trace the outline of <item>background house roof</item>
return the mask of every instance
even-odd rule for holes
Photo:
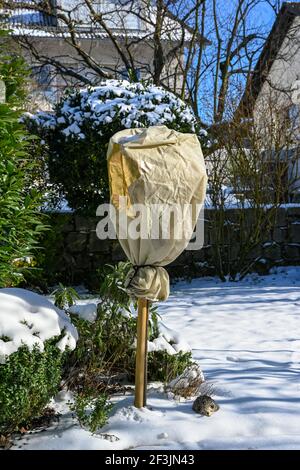
[[[11,0],[11,4],[12,3],[16,5],[13,9],[6,9],[5,13],[10,24],[26,27],[30,26],[33,27],[47,27],[56,26],[57,22],[55,15],[52,15],[30,9],[22,8],[17,5],[25,2],[33,7],[38,4],[37,0]]]
[[[279,12],[259,58],[248,82],[237,112],[243,116],[248,116],[252,114],[253,108],[256,100],[275,60],[286,36],[296,16],[300,16],[300,2],[284,2]]]
[[[69,35],[67,27],[60,25],[55,14],[55,7],[56,1],[52,0],[53,4],[53,15],[40,12],[34,10],[34,6],[38,4],[38,0],[10,0],[17,6],[12,9],[7,9],[6,12],[9,23],[13,25],[13,34],[17,35],[41,37],[63,37]],[[182,28],[175,15],[170,14],[166,19],[165,32],[162,36],[162,39],[168,41],[177,41],[181,40],[182,34]],[[115,35],[119,37],[136,38],[141,39],[147,37],[149,32],[143,27],[129,23],[126,27],[126,32],[123,27],[118,28],[114,23],[113,29]],[[108,34],[100,28],[91,27],[87,24],[77,24],[77,33],[82,39],[99,38],[107,38]],[[193,30],[186,25],[185,32],[185,40],[188,42],[192,36]],[[27,9],[23,7],[17,7],[21,3],[32,4],[33,9]],[[199,35],[198,40],[206,45],[210,44],[210,41]],[[73,0],[75,7],[79,0]],[[155,18],[152,19],[155,23]]]

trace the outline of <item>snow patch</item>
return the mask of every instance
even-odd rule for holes
[[[75,314],[84,319],[90,322],[94,322],[96,320],[97,314],[97,303],[91,303],[85,304],[81,302],[82,303],[76,303],[78,304],[72,306],[68,309],[70,313]]]
[[[152,341],[148,341],[148,352],[161,351],[165,351],[169,354],[172,355],[176,354],[181,351],[182,352],[190,352],[191,348],[185,340],[181,334],[169,328],[161,321],[158,321],[159,336]]]

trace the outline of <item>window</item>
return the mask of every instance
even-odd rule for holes
[[[32,77],[39,86],[43,88],[47,88],[50,87],[51,79],[51,69],[50,65],[43,65],[41,66],[33,66],[32,69]]]
[[[39,65],[31,67],[31,76],[33,83],[33,87],[30,94],[33,98],[39,102],[55,103],[58,97],[57,80],[53,73],[50,65]],[[41,105],[44,107],[44,104]]]
[[[291,124],[292,128],[299,128],[300,120],[299,121],[300,113],[300,108],[298,104],[294,104],[290,106],[288,110],[288,117]]]
[[[104,18],[107,24],[110,28],[123,29],[121,28],[131,29],[135,29],[139,30],[141,27],[141,22],[138,16],[134,14],[133,9],[139,9],[139,2],[130,2],[127,0],[99,0],[98,4],[98,8],[100,12],[104,14]]]

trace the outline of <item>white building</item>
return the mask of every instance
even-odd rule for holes
[[[271,125],[284,138],[283,133],[289,130],[292,143],[289,147],[288,152],[282,152],[283,158],[289,158],[290,162],[287,177],[290,185],[292,201],[300,200],[300,161],[298,157],[299,153],[300,127],[300,2],[284,2],[270,33],[247,86],[239,107],[239,111],[243,117],[252,118],[263,132]],[[272,143],[268,141],[268,135],[265,131],[266,137],[265,142],[266,148],[273,152]]]
[[[5,9],[13,29],[13,36],[24,51],[27,60],[33,69],[36,85],[35,95],[41,108],[41,97],[56,101],[67,86],[83,85],[88,82],[96,85],[105,75],[116,78],[128,78],[128,71],[122,59],[122,52],[128,61],[132,60],[139,79],[153,75],[155,57],[154,40],[156,17],[155,9],[143,0],[137,0],[133,2],[118,0],[48,0],[48,9],[38,0],[24,0],[20,9],[20,0],[7,0]],[[161,75],[163,81],[170,89],[179,88],[181,84],[184,46],[189,39],[189,33],[171,18],[166,16],[163,21],[160,37],[164,55],[167,59]],[[105,22],[101,24],[100,16]],[[46,107],[46,101],[42,105]]]

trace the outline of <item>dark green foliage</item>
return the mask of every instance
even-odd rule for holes
[[[32,166],[27,150],[29,138],[18,122],[18,116],[16,112],[9,109],[8,105],[0,105],[0,286],[14,285],[21,281],[23,272],[26,268],[18,263],[17,258],[30,257],[41,233],[45,228],[38,210],[42,199],[35,189],[29,190],[26,187]]]
[[[65,234],[63,230],[64,225],[69,222],[69,214],[56,213],[47,214],[47,222],[49,229],[41,235],[39,244],[41,249],[37,251],[35,257],[37,265],[42,269],[31,272],[30,281],[33,285],[37,285],[46,291],[49,285],[52,286],[62,282],[72,283],[72,267],[70,261],[69,262],[64,259],[64,238]],[[62,274],[62,265],[65,269]]]
[[[25,346],[18,349],[18,351],[10,355],[5,364],[0,364],[0,434],[7,434],[17,430],[19,427],[28,425],[32,419],[40,415],[49,401],[57,392],[61,377],[63,355],[55,345],[58,340],[54,338],[45,342],[45,350],[42,352],[36,347],[31,351]]]
[[[77,298],[79,300],[79,296],[75,289],[71,287],[66,287],[59,283],[59,287],[54,291],[53,290],[52,295],[54,295],[55,300],[55,304],[58,308],[62,309],[66,309],[71,306],[75,304]]]
[[[7,86],[7,102],[0,105],[0,287],[18,284],[22,280],[28,264],[21,259],[30,257],[38,243],[39,236],[45,228],[39,209],[41,202],[41,196],[32,185],[32,175],[35,165],[28,151],[32,138],[19,122],[20,112],[23,97],[22,86],[24,82],[24,63],[22,59],[9,55],[5,55],[1,52],[0,57],[0,73]]]
[[[81,367],[92,372],[98,371],[107,372],[111,371],[116,372],[126,372],[131,375],[134,370],[134,361],[135,361],[133,344],[136,333],[136,320],[131,311],[131,300],[123,288],[124,281],[130,268],[130,262],[125,263],[121,262],[115,267],[110,265],[106,265],[100,275],[100,302],[97,309],[97,318],[95,322],[91,323],[75,316],[72,316],[72,320],[79,332],[79,339],[76,350],[72,354],[74,363],[81,364]]]
[[[103,268],[99,270],[99,282],[100,286],[99,293],[103,304],[114,305],[119,309],[124,309],[130,313],[131,313],[130,308],[132,301],[123,287],[126,278],[132,266],[128,260],[127,262],[120,262],[116,265],[106,264]]]
[[[114,405],[108,402],[108,396],[103,393],[97,394],[92,390],[85,390],[84,393],[77,393],[75,396],[75,401],[70,407],[71,410],[75,412],[79,421],[82,426],[86,427],[93,433],[97,431],[97,429],[102,427],[106,424],[108,420],[108,416]]]
[[[23,106],[26,99],[26,81],[29,75],[29,71],[24,59],[14,51],[15,47],[10,42],[10,38],[8,37],[6,32],[0,30],[1,43],[0,58],[0,78],[5,82],[6,88],[6,103],[11,106],[14,105],[20,110]]]
[[[125,372],[132,374],[134,370],[134,349],[133,344],[136,331],[136,320],[131,314],[126,318],[120,309],[120,304],[114,303],[101,303],[98,307],[97,320],[91,323],[72,314],[72,321],[78,330],[79,338],[76,350],[72,353],[69,365],[73,364],[90,374],[100,371],[104,373],[115,372]]]
[[[179,375],[183,373],[185,369],[193,364],[192,356],[191,352],[178,352],[177,354],[171,355],[164,351],[156,351],[148,354],[148,373],[152,380],[157,381],[161,381],[167,383]]]

